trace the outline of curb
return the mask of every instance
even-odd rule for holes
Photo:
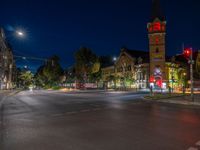
[[[164,99],[162,100],[166,99],[170,99],[173,98],[184,97],[188,95],[178,95],[176,96],[167,97],[153,98],[147,98],[143,97],[143,99],[150,100],[157,100]]]
[[[171,100],[165,100],[167,99],[160,100],[156,99],[158,100],[154,99],[147,99],[143,97],[144,102],[145,101],[149,101],[158,103],[162,103],[175,104],[189,106],[200,106],[200,103],[198,102],[192,102],[186,101],[182,102]]]

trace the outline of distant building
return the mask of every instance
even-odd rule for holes
[[[0,30],[0,89],[9,89],[13,88],[14,84],[13,86],[14,75],[13,77],[15,65],[13,57],[13,54],[11,48],[7,42],[6,41],[4,32],[2,28]]]

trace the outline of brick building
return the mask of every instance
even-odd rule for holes
[[[13,76],[15,65],[13,57],[13,54],[11,48],[7,42],[6,41],[5,35],[3,30],[4,29],[0,28],[0,89],[9,89],[13,88]]]

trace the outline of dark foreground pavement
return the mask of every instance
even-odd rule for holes
[[[191,149],[197,150],[200,139],[200,111],[199,107],[194,107],[180,106],[173,104],[162,104],[142,101],[142,94],[134,93],[96,92],[68,93],[63,93],[43,91],[37,91],[31,92],[25,91],[9,97],[5,100],[0,112],[0,150],[186,150]]]

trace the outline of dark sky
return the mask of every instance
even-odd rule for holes
[[[6,34],[12,45],[15,55],[20,55],[40,57],[45,58],[54,54],[60,56],[62,65],[65,68],[73,64],[74,60],[74,52],[81,46],[86,46],[91,48],[97,55],[109,55],[116,56],[120,53],[120,48],[124,46],[131,49],[142,50],[148,51],[148,43],[146,26],[150,16],[152,0],[22,0],[1,0],[0,7],[0,25],[6,28]],[[199,13],[200,4],[200,0],[162,0],[162,8],[167,20],[167,54],[170,55],[178,53],[181,53],[182,43],[185,43],[186,46],[192,46],[195,50],[200,48],[200,11]],[[18,28],[23,28],[26,32],[26,38],[20,39],[13,35],[13,30]],[[27,65],[33,69],[43,62],[23,61],[17,60],[17,63],[21,65]]]

